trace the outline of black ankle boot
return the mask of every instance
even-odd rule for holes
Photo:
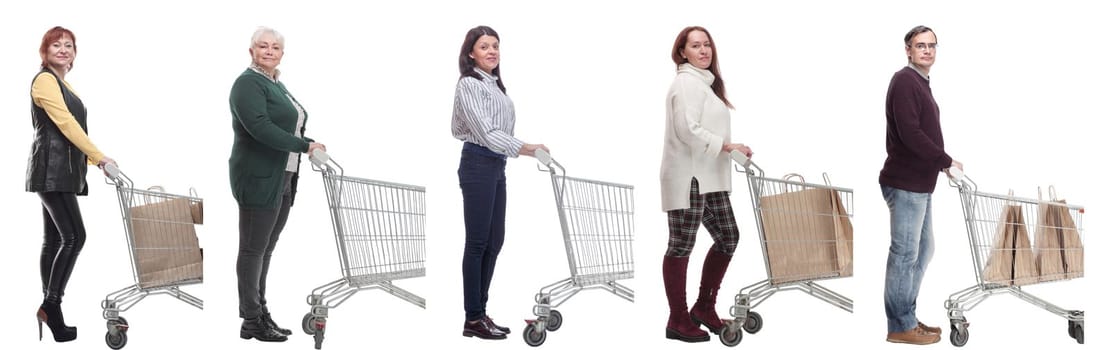
[[[267,325],[264,318],[260,316],[260,317],[244,319],[240,331],[240,337],[243,339],[249,339],[253,338],[265,342],[283,342],[287,340],[287,337]]]
[[[59,302],[49,301],[44,301],[38,310],[36,315],[39,325],[39,331],[40,341],[42,338],[42,324],[46,323],[52,334],[55,342],[67,342],[76,339],[77,335],[77,331],[76,327],[70,327],[65,325]]]

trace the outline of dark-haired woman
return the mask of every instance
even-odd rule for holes
[[[467,33],[460,51],[459,60],[460,77],[457,83],[451,129],[454,137],[464,142],[462,149],[458,175],[463,197],[466,238],[462,267],[465,319],[463,336],[487,339],[505,339],[510,329],[496,325],[486,313],[489,290],[498,255],[504,241],[506,197],[505,166],[507,158],[521,155],[534,156],[537,149],[548,150],[543,144],[528,144],[514,137],[515,116],[513,103],[506,93],[499,66],[499,35],[491,28],[479,25]]]

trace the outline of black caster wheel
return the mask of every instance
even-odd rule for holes
[[[556,331],[560,328],[562,324],[563,318],[560,312],[556,310],[551,310],[549,318],[547,320],[546,330],[551,332]]]
[[[535,322],[527,325],[523,332],[523,336],[524,340],[528,345],[533,347],[537,347],[541,345],[545,342],[546,336],[546,330],[540,329],[536,329]],[[550,323],[548,323],[548,330],[550,327]]]
[[[127,341],[127,337],[126,332],[122,331],[118,331],[113,337],[112,332],[107,332],[105,336],[105,340],[108,347],[114,350],[122,349],[126,345]]]
[[[743,326],[743,330],[750,334],[754,334],[760,331],[763,325],[763,320],[760,314],[752,311],[748,313],[746,320]]]

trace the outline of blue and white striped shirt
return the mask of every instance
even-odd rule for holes
[[[469,76],[461,78],[457,83],[451,129],[453,136],[460,140],[483,146],[493,151],[509,157],[517,157],[524,143],[513,136],[514,132],[515,117],[514,106],[510,98],[500,90],[497,84],[497,78],[476,67],[474,70],[481,76],[481,80]]]

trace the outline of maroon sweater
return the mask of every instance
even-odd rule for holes
[[[952,158],[945,153],[938,106],[933,98],[928,80],[912,68],[907,66],[893,75],[887,92],[886,107],[886,145],[887,157],[879,177],[880,184],[907,191],[921,193],[932,193],[936,185],[938,172],[952,165]]]

